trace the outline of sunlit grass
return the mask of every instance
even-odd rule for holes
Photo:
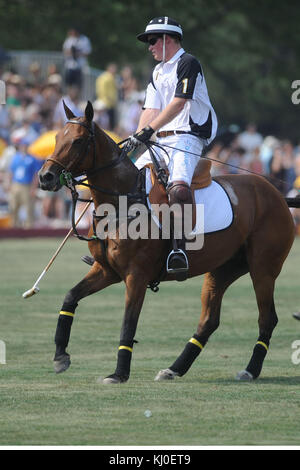
[[[204,446],[209,445],[299,445],[297,419],[300,409],[300,367],[291,362],[291,343],[300,337],[300,323],[292,318],[292,312],[300,308],[299,280],[300,239],[296,242],[277,283],[276,300],[279,323],[274,332],[269,352],[260,378],[252,383],[239,383],[234,380],[236,372],[246,367],[258,335],[256,302],[249,276],[243,277],[229,289],[224,298],[220,326],[186,376],[169,383],[154,383],[154,378],[159,369],[170,366],[195,331],[200,313],[201,277],[182,283],[162,283],[158,294],[148,291],[141,315],[136,337],[139,342],[134,347],[131,376],[128,383],[115,386],[102,386],[97,379],[114,372],[124,305],[124,285],[116,285],[81,301],[74,320],[69,348],[72,364],[67,372],[57,375],[53,372],[54,338],[57,318],[65,293],[84,276],[89,267],[79,260],[87,251],[86,243],[70,239],[40,285],[41,292],[28,300],[22,299],[22,293],[31,287],[59,244],[61,240],[13,240],[0,242],[1,262],[1,283],[0,339],[6,342],[6,365],[0,364],[0,445],[41,445],[153,446],[164,445]],[[146,409],[153,411],[150,419],[143,416]]]

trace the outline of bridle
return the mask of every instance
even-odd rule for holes
[[[95,125],[92,120],[91,127],[84,123],[74,119],[75,120],[68,120],[67,123],[80,125],[81,126],[88,130],[89,135],[88,136],[86,145],[78,155],[75,162],[76,164],[83,159],[88,153],[90,145],[92,144],[93,150],[93,162],[92,167],[79,174],[74,176],[70,170],[73,165],[74,167],[74,160],[67,166],[63,164],[58,160],[50,156],[46,161],[50,161],[62,167],[62,171],[60,177],[60,181],[62,185],[67,185],[71,190],[77,186],[81,185],[112,196],[116,196],[127,195],[128,193],[125,194],[114,191],[98,186],[93,185],[85,182],[88,177],[100,172],[110,169],[120,164],[127,156],[126,147],[123,147],[117,158],[105,165],[97,167],[96,152]],[[76,179],[84,175],[85,175],[83,180]],[[117,145],[120,145],[127,141],[126,139]]]
[[[90,127],[86,123],[71,119],[65,124],[76,124],[81,126],[88,130],[89,135],[86,141],[86,145],[82,148],[75,160],[75,165],[83,159],[88,154],[91,144],[93,149],[93,163],[91,168],[75,176],[70,171],[74,164],[74,160],[71,161],[69,165],[65,165],[55,158],[50,157],[46,160],[54,163],[62,168],[60,175],[60,184],[66,186],[70,189],[72,197],[72,225],[74,233],[79,239],[86,241],[91,241],[97,239],[96,232],[96,222],[101,218],[96,215],[95,209],[93,212],[93,225],[94,235],[90,238],[85,237],[80,235],[76,229],[75,216],[77,202],[90,202],[93,200],[80,198],[75,186],[83,186],[108,195],[117,197],[122,196],[126,196],[130,199],[136,202],[145,202],[146,198],[145,188],[143,186],[139,188],[140,184],[140,172],[138,172],[134,186],[130,192],[122,193],[98,186],[86,182],[86,178],[95,174],[112,168],[120,164],[127,156],[128,152],[125,145],[121,150],[121,152],[117,157],[107,164],[102,166],[97,166],[96,144],[95,131],[95,125],[92,120]],[[126,139],[117,145],[121,145],[129,139]],[[81,181],[77,179],[85,175]]]
[[[98,167],[96,165],[96,150],[95,129],[95,125],[92,120],[91,126],[89,126],[83,122],[73,119],[75,120],[69,120],[65,123],[76,124],[81,126],[88,130],[89,135],[88,136],[86,145],[78,155],[76,159],[76,163],[82,160],[82,159],[88,152],[91,143],[93,147],[93,163],[92,168],[84,171],[83,173],[76,176],[77,177],[84,175],[88,176],[100,171],[108,169],[113,167],[120,163],[127,155],[122,151],[120,155],[115,159],[111,162],[106,165]],[[50,156],[46,161],[50,161],[62,167],[64,171],[70,172],[70,168],[74,165],[74,161],[70,162],[70,166],[66,166],[56,159]],[[118,144],[121,144],[126,141],[123,141]]]

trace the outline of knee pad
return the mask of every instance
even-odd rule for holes
[[[179,182],[174,182],[170,184],[167,190],[168,192],[169,199],[170,205],[177,203],[180,204],[192,204],[192,194],[191,189],[188,184],[182,181],[177,181]]]

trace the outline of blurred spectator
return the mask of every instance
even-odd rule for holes
[[[66,86],[76,86],[79,88],[83,87],[82,86],[83,80],[83,75],[81,66],[78,60],[78,54],[77,50],[74,45],[73,47],[72,45],[70,55],[68,55],[65,59],[65,78],[64,76]]]
[[[145,97],[145,92],[140,92],[133,90],[127,97],[127,98],[119,103],[118,110],[118,125],[117,132],[123,140],[135,132],[138,126],[139,119]]]
[[[9,112],[7,106],[0,105],[0,137],[8,141],[9,140],[10,130],[10,124],[11,124]]]
[[[145,91],[139,91],[137,79],[134,76],[130,65],[123,67],[120,73],[119,98],[118,111],[118,123],[117,132],[122,138],[126,138],[131,134],[135,132],[138,126],[139,118],[145,98]]]
[[[265,137],[260,148],[260,157],[263,167],[263,173],[268,174],[270,170],[270,161],[271,161],[274,149],[279,146],[279,140],[272,136],[268,136],[266,137]]]
[[[43,80],[41,74],[41,67],[39,63],[37,62],[33,62],[29,67],[29,71],[28,84],[29,84],[36,87],[37,86],[41,86],[43,82]]]
[[[294,196],[297,196],[300,192],[300,150],[299,153],[296,154],[294,161],[295,177],[296,175],[295,179],[293,187],[294,187],[293,192]]]
[[[41,94],[41,102],[39,107],[39,111],[42,121],[43,125],[45,129],[51,129],[55,126],[54,119],[54,114],[58,103],[61,98],[61,89],[60,85],[61,81],[59,80],[55,83],[50,83],[50,77],[48,81],[42,89]]]
[[[294,166],[293,166],[295,173],[295,179],[293,185],[293,187],[287,194],[288,197],[300,197],[300,152],[296,154],[294,161]],[[300,209],[295,208],[291,208],[291,213],[294,219],[295,224],[297,228],[297,232],[299,236],[300,234]]]
[[[286,140],[282,142],[282,144],[283,160],[285,169],[285,174],[286,188],[286,192],[290,191],[293,187],[294,182],[296,178],[295,165],[295,161],[294,148],[291,142],[287,140]]]
[[[220,157],[221,152],[223,148],[223,146],[222,142],[216,140],[209,149],[207,154],[206,156],[211,159],[212,165],[211,169],[211,173],[212,177],[218,176],[224,174],[224,165],[222,165]]]
[[[4,173],[0,172],[0,214],[4,212],[4,213],[8,211],[8,200],[6,188],[5,176]]]
[[[1,47],[0,48],[0,74],[2,70],[2,68],[4,65],[10,58],[9,54]]]
[[[7,106],[12,109],[16,107],[22,106],[21,105],[21,99],[20,81],[18,84],[17,76],[11,76],[10,80],[6,82],[6,106]]]
[[[262,161],[260,157],[260,147],[256,147],[253,152],[253,156],[248,165],[249,170],[257,174],[263,174],[264,172],[264,167]]]
[[[80,89],[76,86],[70,86],[67,90],[67,94],[60,99],[56,106],[54,111],[53,122],[53,127],[56,129],[63,127],[67,120],[64,109],[63,104],[63,100],[67,106],[71,109],[75,116],[79,116],[83,114],[80,105]]]
[[[38,138],[39,134],[39,132],[35,130],[34,126],[32,126],[29,120],[25,119],[24,118],[22,125],[13,131],[11,135],[11,140],[14,144],[18,146],[21,142],[28,145]]]
[[[74,27],[68,31],[67,36],[64,42],[62,47],[65,60],[65,83],[67,86],[71,86],[75,85],[81,89],[83,78],[83,74],[84,68],[88,66],[88,57],[90,54],[92,49],[91,44],[89,38],[80,32],[79,29]]]
[[[253,156],[253,152],[262,145],[263,139],[262,135],[259,132],[258,134],[255,124],[252,124],[252,123],[247,126],[245,131],[239,134],[238,139],[238,145],[244,149],[245,151],[245,161],[249,163],[251,160]]]
[[[124,67],[123,67],[120,73],[120,81],[121,79],[119,94],[120,92],[120,101],[125,101],[129,98],[132,93],[138,91],[138,83],[136,79],[133,74],[132,69],[130,66],[126,66]]]
[[[284,151],[281,145],[274,149],[272,157],[270,163],[270,171],[271,181],[283,195],[286,195],[291,188],[291,172],[294,172],[292,167],[293,163],[290,159],[286,159]]]
[[[59,71],[56,64],[54,63],[52,63],[48,65],[47,70],[47,81],[49,81],[49,78],[54,75],[60,75]]]
[[[69,220],[68,206],[71,198],[68,190],[63,186],[59,191],[55,192],[47,192],[39,190],[38,195],[41,202],[41,210],[42,208],[40,219],[38,225],[42,226],[46,226],[59,227],[65,225],[65,220]]]
[[[1,155],[0,162],[0,172],[3,172],[3,174],[6,174],[10,167],[11,162],[16,152],[16,148],[13,144],[9,143],[4,149]]]
[[[110,126],[110,122],[108,113],[105,105],[102,101],[98,99],[93,103],[94,113],[94,120],[102,129],[107,130],[108,130]]]
[[[10,210],[12,217],[12,222],[14,227],[21,227],[23,224],[20,215],[20,210],[23,205],[26,210],[26,218],[23,225],[27,228],[33,227],[34,223],[34,211],[35,193],[37,186],[37,172],[41,167],[43,162],[36,159],[27,153],[28,144],[26,139],[22,139],[19,146],[18,150],[13,157],[10,166],[11,179],[10,194]]]
[[[118,85],[116,77],[117,67],[115,63],[111,63],[107,65],[107,66],[105,71],[99,75],[96,81],[96,95],[99,100],[104,103],[109,117],[109,130],[114,130],[117,122],[116,110],[118,101]]]
[[[227,170],[232,174],[239,174],[243,173],[242,169],[240,168],[244,168],[246,167],[245,156],[245,149],[241,147],[237,147],[233,146],[225,162],[232,166]]]
[[[76,52],[77,59],[81,67],[82,68],[88,65],[88,57],[91,53],[92,49],[91,43],[88,37],[81,33],[77,27],[73,27],[68,31],[67,36],[63,44],[63,52],[65,57],[72,56],[72,48],[75,48]]]

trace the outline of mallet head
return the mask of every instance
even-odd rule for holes
[[[28,298],[34,295],[39,292],[40,289],[36,286],[33,287],[29,290],[23,293],[23,295],[22,295],[24,299]]]

